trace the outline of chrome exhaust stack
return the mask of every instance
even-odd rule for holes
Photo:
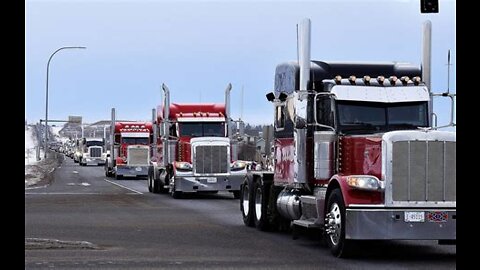
[[[230,140],[232,136],[232,122],[230,112],[230,92],[232,88],[231,82],[230,84],[229,82],[225,91],[225,113],[227,128],[227,135]]]
[[[168,145],[169,137],[169,132],[170,126],[169,119],[170,97],[170,92],[168,87],[163,83],[162,88],[164,92],[163,103],[163,129],[162,140],[163,146],[162,150],[163,160],[163,165],[167,167],[169,160],[169,143]]]
[[[306,138],[307,116],[307,108],[308,86],[310,79],[310,68],[311,62],[310,58],[311,40],[311,23],[310,19],[306,18],[298,25],[298,49],[299,57],[298,62],[300,70],[300,76],[299,89],[294,92],[295,115],[294,124],[294,141],[295,145],[294,162],[294,183],[305,184],[307,181],[306,154]]]

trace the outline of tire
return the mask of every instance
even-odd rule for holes
[[[153,177],[153,168],[151,167],[149,167],[147,180],[148,186],[148,191],[152,193],[153,191],[152,183]]]
[[[240,190],[236,191],[231,192],[233,193],[234,200],[235,199],[239,199],[240,197]]]
[[[327,225],[325,238],[328,246],[335,257],[341,258],[345,258],[351,255],[351,249],[352,241],[345,239],[345,206],[340,189],[334,189],[331,193],[328,199],[326,212]]]
[[[267,212],[268,208],[268,186],[264,185],[260,178],[253,185],[254,189],[253,196],[254,201],[253,214],[254,223],[256,228],[261,231],[267,231],[269,227],[268,216]]]
[[[253,215],[254,202],[253,193],[253,180],[248,177],[247,176],[242,184],[241,183],[240,190],[240,208],[242,215],[243,221],[245,225],[251,227],[255,226]]]
[[[115,178],[116,180],[120,180],[124,177],[123,176],[116,173],[115,174]]]

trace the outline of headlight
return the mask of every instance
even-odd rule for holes
[[[175,162],[175,166],[177,170],[191,171],[192,169],[192,165],[190,163],[186,162]]]
[[[242,170],[246,167],[246,163],[243,161],[234,161],[231,165],[231,170]]]
[[[372,191],[382,190],[384,187],[384,183],[374,176],[360,175],[355,175],[353,176],[348,176],[347,179],[347,183],[350,187],[363,190],[374,190]]]

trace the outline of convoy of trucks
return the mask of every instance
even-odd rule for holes
[[[280,229],[305,230],[319,230],[334,257],[346,257],[353,253],[353,244],[359,240],[437,240],[441,244],[456,244],[456,133],[438,129],[454,125],[453,116],[455,93],[433,93],[430,86],[431,22],[424,23],[423,53],[422,66],[401,62],[338,62],[310,60],[311,21],[305,18],[298,26],[298,60],[279,64],[275,69],[274,91],[265,95],[274,108],[274,125],[273,170],[249,170],[247,164],[252,161],[238,160],[238,141],[231,137],[234,124],[230,111],[230,83],[225,91],[225,104],[204,103],[188,104],[170,103],[170,90],[163,84],[163,102],[152,113],[152,122],[127,122],[115,120],[115,109],[112,107],[109,144],[106,152],[105,139],[83,138],[76,140],[73,159],[81,165],[105,164],[105,175],[119,179],[125,176],[147,176],[148,191],[155,193],[168,193],[176,199],[187,193],[215,193],[221,191],[230,191],[239,202],[244,225],[263,231]],[[436,125],[436,116],[433,112],[433,97],[451,98],[452,110],[450,124],[440,127]]]
[[[274,104],[274,149],[275,157],[274,172],[251,172],[242,184],[240,206],[244,223],[263,231],[278,228],[286,224],[296,229],[320,229],[333,255],[341,258],[351,254],[352,240],[386,240],[391,239],[420,240],[424,239],[437,240],[441,243],[456,243],[456,132],[440,131],[432,126],[432,98],[435,94],[430,92],[430,22],[424,25],[424,51],[422,68],[411,64],[394,62],[376,63],[310,61],[310,20],[305,18],[299,26],[299,61],[279,64],[275,72],[275,91],[267,94],[267,99]],[[439,95],[453,98],[454,94],[443,93]]]

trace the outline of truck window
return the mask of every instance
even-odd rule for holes
[[[124,144],[133,145],[147,145],[149,141],[147,137],[123,137],[122,139],[122,143]]]
[[[333,117],[331,107],[331,98],[328,96],[320,96],[322,95],[318,96],[316,101],[317,103],[316,105],[317,111],[316,111],[318,124],[326,125],[328,126],[332,126],[332,128],[334,124],[333,121]]]
[[[222,122],[203,122],[198,123],[192,122],[183,122],[179,124],[179,130],[180,136],[197,137],[225,137],[225,124]]]
[[[87,141],[86,144],[87,147],[94,146],[102,146],[104,145],[103,141]]]
[[[415,129],[428,126],[428,117],[427,102],[421,102],[384,103],[372,102],[345,101],[338,101],[337,106],[338,126],[341,131],[346,133],[381,132],[385,132],[393,130],[406,129]]]

